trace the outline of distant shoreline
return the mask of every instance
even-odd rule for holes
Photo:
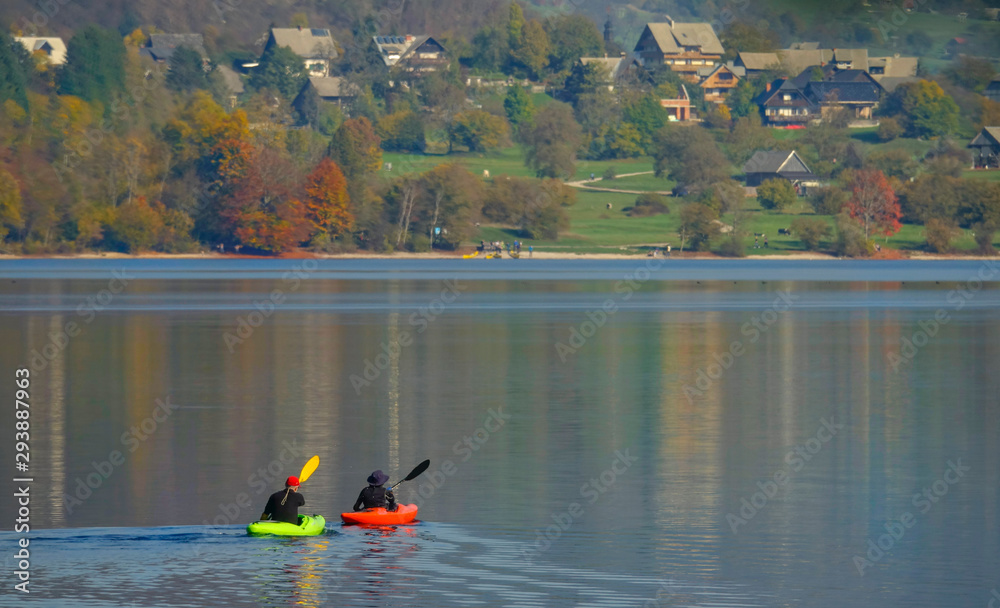
[[[63,255],[14,255],[0,254],[0,260],[59,259],[117,259],[222,260],[322,259],[339,260],[391,259],[408,260],[466,260],[473,263],[486,259],[481,255],[474,258],[463,258],[463,252],[446,253],[442,252],[413,253],[403,252],[384,254],[372,253],[318,254],[302,251],[296,251],[278,256],[259,256],[238,254],[204,253],[172,254],[161,253],[127,254],[114,252],[87,253]],[[832,260],[843,259],[836,256],[822,253],[808,252],[767,255],[751,255],[741,258],[726,257],[707,252],[674,252],[669,258],[659,255],[656,259],[673,260],[728,260],[732,261],[749,260]],[[520,260],[629,260],[651,257],[645,254],[633,253],[581,253],[537,251],[530,255],[522,250]],[[1000,259],[1000,256],[987,256],[967,254],[932,254],[921,252],[907,252],[896,257],[849,258],[860,261],[991,260]],[[503,259],[512,259],[505,255]]]

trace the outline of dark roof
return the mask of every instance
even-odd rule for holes
[[[146,48],[157,49],[157,53],[161,55],[165,54],[168,59],[173,50],[181,46],[189,48],[196,51],[203,57],[207,57],[207,53],[204,47],[204,42],[202,34],[151,34]]]
[[[880,87],[876,84],[868,82],[837,82],[824,81],[820,82],[810,82],[806,92],[818,102],[829,101],[838,101],[844,103],[877,103],[879,99]]]
[[[1000,146],[1000,127],[984,127],[981,131],[972,141],[968,147],[989,147]]]
[[[743,169],[746,174],[760,173],[765,174],[779,174],[797,177],[812,176],[812,173],[795,151],[765,151],[761,150],[754,153],[750,160],[745,163]]]

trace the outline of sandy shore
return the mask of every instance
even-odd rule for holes
[[[200,259],[220,260],[241,259],[263,260],[270,259],[386,259],[413,260],[464,259],[463,254],[470,255],[473,251],[420,253],[398,253],[384,254],[361,252],[331,255],[297,251],[275,257],[211,253],[168,254],[154,253],[133,255],[114,252],[85,253],[66,255],[12,255],[0,254],[0,260],[39,259]],[[811,252],[791,253],[780,255],[749,255],[744,258],[728,258],[705,252],[672,252],[671,260],[832,260],[841,258],[827,254]],[[522,251],[520,260],[616,260],[649,257],[644,254],[632,253],[582,253],[543,251],[536,251],[529,255],[527,251]],[[999,256],[956,255],[939,255],[920,252],[902,252],[902,256],[866,258],[870,260],[996,260]],[[468,259],[471,264],[484,259],[483,255]]]

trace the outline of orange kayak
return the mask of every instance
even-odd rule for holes
[[[404,524],[414,521],[417,515],[418,509],[417,505],[413,504],[404,505],[399,504],[396,511],[388,511],[384,508],[367,509],[362,511],[342,513],[341,518],[345,524],[389,525]]]

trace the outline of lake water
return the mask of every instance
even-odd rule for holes
[[[30,597],[13,590],[17,538],[12,407],[3,416],[0,547],[5,563],[0,606],[854,606],[987,606],[1000,588],[1000,266],[978,261],[924,262],[659,261],[635,259],[618,261],[0,260],[0,376],[12,402],[16,369],[31,369]],[[322,465],[302,487],[308,513],[321,513],[329,521],[324,536],[298,539],[250,538],[245,532],[273,491],[315,453]],[[344,527],[339,522],[375,468],[398,480],[425,457],[433,462],[427,473],[398,489],[401,500],[420,504],[420,524],[390,528]]]

